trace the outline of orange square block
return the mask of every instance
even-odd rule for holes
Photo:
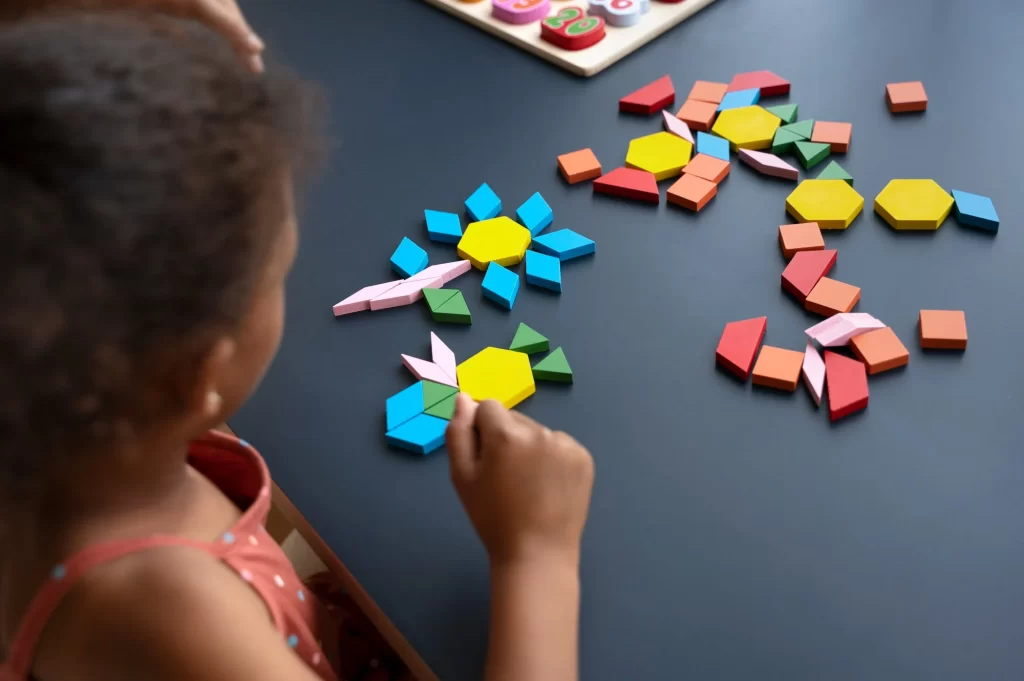
[[[558,162],[561,173],[569,184],[573,184],[599,177],[602,173],[602,167],[596,156],[590,148],[580,150],[558,156]]]
[[[681,170],[685,174],[692,174],[703,179],[713,182],[717,185],[729,174],[730,168],[730,162],[705,154],[698,154]]]
[[[667,190],[667,201],[693,211],[700,211],[717,193],[717,185],[713,182],[691,174],[685,174]]]
[[[814,222],[783,225],[779,226],[779,241],[785,258],[790,259],[799,251],[824,250],[825,244],[818,224]]]
[[[889,108],[892,113],[897,113],[921,111],[926,111],[928,99],[922,82],[918,81],[913,82],[891,83],[886,86],[886,97]]]
[[[907,365],[909,360],[909,353],[892,329],[888,327],[883,327],[853,337],[849,342],[854,353],[867,367],[868,374],[876,374],[899,367]]]
[[[805,300],[805,308],[809,311],[828,317],[840,313],[851,312],[859,300],[860,294],[860,288],[823,276],[814,287]]]
[[[717,104],[720,104],[728,89],[728,84],[698,80],[696,81],[687,98],[689,100],[695,100]]]
[[[676,117],[688,124],[692,129],[706,132],[710,130],[715,118],[718,104],[690,99],[685,102],[676,115]]]
[[[791,392],[796,391],[804,359],[804,353],[765,345],[762,349],[755,364],[752,374],[752,380],[754,384]]]
[[[830,144],[832,153],[843,153],[847,152],[852,134],[852,123],[836,122],[816,121],[812,133],[811,141]]]
[[[965,315],[964,311],[934,310],[921,310],[919,316],[920,343],[922,348],[929,349],[965,350],[967,346],[967,332]]]

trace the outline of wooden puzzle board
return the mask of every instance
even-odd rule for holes
[[[492,18],[490,0],[475,2],[464,2],[460,0],[425,0],[431,4],[527,51],[578,75],[587,77],[596,74],[695,14],[716,0],[686,0],[676,3],[651,2],[651,8],[636,25],[628,27],[607,26],[605,38],[591,47],[577,51],[564,50],[540,39],[540,21],[522,25],[514,25]],[[557,0],[552,2],[552,13],[562,7],[571,6],[588,7],[588,0]]]

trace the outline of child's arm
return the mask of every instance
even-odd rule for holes
[[[477,405],[461,394],[447,434],[453,483],[490,556],[492,605],[486,681],[574,681],[578,678],[579,544],[588,510],[593,479],[593,461],[586,450],[565,433],[555,433],[517,412],[509,412],[493,401]]]

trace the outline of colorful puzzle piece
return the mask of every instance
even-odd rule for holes
[[[886,86],[886,99],[891,113],[920,112],[926,110],[928,101],[927,95],[922,82],[917,81],[898,83],[891,83]]]
[[[602,167],[596,156],[590,147],[558,156],[559,169],[568,184],[574,184],[599,177],[602,172]]]
[[[730,109],[751,106],[757,104],[760,98],[760,91],[755,88],[736,91],[729,91],[723,98],[717,108],[718,113]]]
[[[432,312],[439,308],[445,303],[458,293],[458,289],[428,288],[424,288],[422,292],[423,296]]]
[[[812,134],[810,138],[812,142],[829,144],[832,153],[843,153],[847,152],[852,134],[852,124],[844,122],[837,122],[815,121]]]
[[[789,94],[791,85],[789,81],[768,70],[762,70],[736,74],[728,87],[728,92],[743,91],[753,88],[758,89],[760,95],[765,97]]]
[[[485,297],[495,303],[508,310],[512,310],[519,288],[520,282],[518,274],[507,269],[496,262],[491,262],[486,271],[482,284],[482,290]]]
[[[562,288],[559,258],[529,249],[526,254],[525,259],[526,263],[525,267],[526,279],[528,284],[560,293]]]
[[[892,329],[888,327],[883,327],[853,337],[850,341],[851,348],[856,356],[866,365],[868,374],[872,375],[907,365],[909,361],[909,353]]]
[[[489,264],[493,262],[505,266],[511,266],[520,263],[532,239],[531,232],[505,215],[492,219],[471,223],[466,229],[457,249],[460,256],[470,261],[477,269],[486,270]]]
[[[995,210],[993,203],[990,198],[954,189],[952,193],[957,221],[962,225],[994,232],[999,229],[999,218]]]
[[[660,197],[655,176],[650,172],[623,167],[619,167],[594,180],[593,185],[594,192],[638,201],[656,204],[660,202]]]
[[[757,150],[766,149],[772,146],[773,139],[781,123],[780,119],[759,106],[750,106],[728,109],[720,114],[712,129],[714,133],[729,141],[732,150],[745,149]]]
[[[731,165],[729,161],[705,154],[697,154],[683,170],[683,174],[690,174],[715,183],[717,185],[729,174]]]
[[[422,382],[418,382],[391,396],[386,401],[386,428],[390,431],[413,418],[424,411],[425,407]]]
[[[932,179],[895,179],[890,181],[875,198],[874,209],[893,228],[899,230],[937,230],[948,215],[954,203],[954,198]]]
[[[536,380],[541,380],[553,382],[568,383],[573,383],[573,374],[565,356],[563,349],[559,347],[532,368],[533,375]]]
[[[883,323],[867,313],[838,313],[804,331],[808,337],[823,347],[836,347],[845,345],[854,337],[867,332],[886,327]]]
[[[804,138],[795,133],[782,127],[777,129],[773,137],[771,148],[772,153],[776,154],[785,153],[793,151],[794,145],[797,141],[804,141]]]
[[[802,374],[804,382],[814,401],[816,406],[820,406],[821,400],[823,395],[825,379],[825,365],[823,360],[812,344],[808,343],[805,349],[802,365]]]
[[[741,160],[762,174],[794,181],[798,179],[800,173],[797,169],[773,154],[745,149],[740,149],[738,155]]]
[[[675,116],[686,123],[691,129],[701,131],[706,131],[710,130],[717,114],[718,108],[718,104],[691,99],[685,102]]]
[[[804,357],[804,353],[765,345],[762,348],[752,372],[752,384],[789,392],[795,391],[799,381]]]
[[[804,302],[806,310],[825,316],[829,316],[841,313],[849,313],[860,299],[860,288],[823,276],[807,296]]]
[[[794,134],[804,140],[810,140],[813,133],[815,122],[813,119],[806,119],[782,126],[780,129]]]
[[[428,263],[428,254],[410,239],[405,236],[390,258],[392,269],[402,276],[408,278],[424,270]]]
[[[335,316],[340,316],[370,309],[370,303],[373,299],[378,297],[393,289],[404,282],[404,280],[397,280],[389,282],[365,287],[341,301],[333,306],[333,311]]]
[[[487,347],[457,367],[458,380],[462,391],[478,402],[490,399],[497,400],[509,410],[535,392],[535,383],[528,356],[524,353],[492,347]]]
[[[590,13],[604,18],[608,24],[619,27],[628,27],[637,24],[642,16],[650,11],[650,0],[590,0]]]
[[[685,174],[667,190],[667,201],[672,204],[680,206],[698,213],[717,193],[717,187],[715,183],[692,174]]]
[[[431,453],[443,445],[448,421],[426,414],[421,414],[385,434],[389,445],[424,455]]]
[[[550,0],[492,0],[492,14],[494,18],[507,23],[515,25],[527,24],[542,20],[549,14],[551,9]]]
[[[411,279],[404,281],[397,286],[388,290],[370,301],[370,310],[375,311],[408,305],[422,298],[422,289],[427,288],[438,288],[444,284],[442,277]]]
[[[454,387],[458,387],[457,381],[446,374],[444,370],[438,365],[429,361],[402,354],[401,357],[404,365],[418,380],[438,383],[450,385]]]
[[[767,324],[767,317],[760,317],[745,320],[730,322],[726,324],[716,350],[716,363],[729,371],[744,381],[748,378],[756,355],[766,332]]]
[[[569,6],[561,9],[541,22],[541,38],[565,50],[576,51],[588,48],[603,40],[606,35],[606,23],[604,18],[599,16],[587,16],[583,8],[576,6]]]
[[[968,340],[965,313],[961,311],[947,310],[921,310],[919,314],[919,332],[920,344],[923,349],[966,350]]]
[[[532,241],[532,248],[536,251],[557,257],[560,261],[564,261],[591,254],[596,253],[596,245],[594,241],[579,234],[570,229],[563,229],[548,234],[540,235]]]
[[[829,156],[831,149],[829,144],[801,140],[794,143],[793,148],[795,154],[805,169],[809,169],[814,166],[823,161]]]
[[[624,112],[649,115],[672,104],[675,98],[674,87],[670,77],[666,75],[621,99],[619,103],[619,111]],[[616,15],[614,19],[611,12],[602,15],[609,24],[620,25],[615,23],[621,15]],[[633,8],[639,4],[638,0],[626,0]],[[591,10],[593,13],[595,2],[591,0]],[[622,2],[623,0],[612,0],[612,2]],[[603,2],[601,8],[606,7]],[[639,20],[639,13],[635,16]]]
[[[550,340],[524,323],[520,323],[510,346],[511,350],[529,354],[548,351]]]
[[[471,314],[461,290],[455,290],[455,295],[436,308],[431,308],[433,319],[438,322],[462,324],[472,324],[472,319]]]
[[[432,406],[425,409],[424,413],[432,416],[450,421],[454,414],[457,398],[457,393],[456,393]]]
[[[631,140],[627,152],[626,167],[651,172],[657,180],[664,180],[679,175],[683,167],[690,161],[693,145],[680,137],[668,132],[659,132]]]
[[[667,110],[663,110],[663,123],[666,131],[679,137],[694,145],[694,139],[688,125]]]
[[[729,155],[730,147],[728,141],[720,137],[710,134],[702,132],[697,132],[697,149],[698,153],[708,155],[726,161],[730,159]]]
[[[824,250],[825,244],[820,229],[815,222],[784,225],[779,227],[779,240],[784,256],[787,260],[793,257],[797,252],[804,251]]]
[[[787,104],[771,107],[766,107],[766,110],[781,119],[782,123],[787,125],[793,123],[797,120],[798,110],[798,104]]]
[[[540,193],[536,192],[516,210],[516,215],[519,220],[530,232],[532,236],[536,236],[553,222],[553,211]]]
[[[447,283],[455,279],[469,271],[472,267],[472,263],[467,260],[459,260],[431,266],[410,278],[408,281],[419,281],[425,279],[431,279],[440,278],[443,283]]]
[[[456,370],[456,359],[454,353],[435,333],[431,332],[431,354],[433,363],[440,367],[443,372],[450,378],[450,384],[457,385]],[[430,402],[426,401],[429,407]]]
[[[863,209],[864,199],[846,182],[839,180],[804,180],[786,199],[786,211],[800,222],[816,222],[821,229],[846,229]]]
[[[500,214],[502,206],[501,200],[494,192],[487,183],[483,183],[465,202],[465,207],[470,217],[476,221],[482,221],[494,218]]]
[[[837,250],[814,250],[797,252],[782,273],[781,280],[782,288],[796,298],[799,302],[803,303],[822,277],[826,276],[834,265],[837,257]]]
[[[724,83],[711,82],[698,80],[696,81],[687,98],[689,100],[696,100],[716,104],[720,103],[728,90],[728,85]]]
[[[456,243],[462,238],[462,229],[459,216],[453,213],[430,210],[424,210],[425,218],[429,240],[444,243]]]
[[[854,178],[846,172],[839,163],[835,161],[831,161],[817,177],[818,180],[826,180],[830,179],[837,180],[843,180],[852,187],[854,186]]]
[[[851,414],[864,409],[868,406],[869,392],[865,365],[861,362],[827,350],[824,355],[829,403],[830,420],[834,422]]]

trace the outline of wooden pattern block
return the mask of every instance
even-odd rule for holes
[[[999,227],[999,217],[990,198],[959,190],[953,190],[951,193],[954,199],[955,214],[958,223],[964,226],[996,232]]]
[[[866,365],[868,374],[872,375],[907,365],[909,361],[909,352],[892,329],[888,327],[883,327],[853,337],[850,341],[851,348],[856,356]]]
[[[759,90],[759,95],[767,97],[789,94],[791,85],[789,81],[768,70],[761,70],[736,74],[727,88],[729,92],[741,91],[755,88]]]
[[[926,349],[957,350],[966,350],[968,339],[965,312],[957,310],[921,310],[919,314],[919,335],[921,348]]]
[[[804,382],[814,401],[816,406],[820,406],[824,391],[825,377],[826,371],[823,359],[811,343],[808,343],[805,349],[802,365],[802,375]]]
[[[718,184],[727,177],[730,171],[730,162],[705,154],[697,154],[683,170],[684,175],[690,174]]]
[[[762,174],[787,180],[796,181],[799,177],[799,170],[773,154],[747,149],[739,149],[738,156],[742,161]]]
[[[541,20],[547,16],[551,9],[550,0],[492,0],[492,16],[501,21],[515,25],[529,24]]]
[[[845,122],[837,122],[815,121],[811,138],[811,142],[826,143],[830,145],[832,153],[843,153],[847,152],[852,134],[852,124]]]
[[[836,347],[845,345],[853,338],[861,334],[886,327],[883,323],[868,313],[838,313],[819,323],[809,328],[805,332],[810,339],[816,341],[823,347]]]
[[[427,381],[458,387],[457,381],[451,377],[438,365],[433,362],[403,354],[401,356],[403,364],[418,380]]]
[[[789,392],[795,391],[799,382],[805,353],[765,345],[762,348],[752,372],[752,384]]]
[[[793,123],[782,126],[779,130],[784,130],[798,136],[802,139],[809,140],[813,134],[813,129],[816,122],[812,119],[805,119]]]
[[[536,251],[528,250],[525,257],[525,271],[527,284],[535,286],[559,293],[562,289],[560,262],[559,258]]]
[[[875,198],[874,209],[893,228],[899,230],[937,230],[949,214],[954,204],[954,198],[932,179],[895,179],[890,181]]]
[[[574,51],[583,50],[596,44],[606,37],[606,23],[604,18],[599,16],[587,16],[583,8],[576,6],[569,6],[561,9],[541,22],[541,39],[565,50]]]
[[[717,115],[717,104],[695,100],[686,100],[676,115],[676,117],[686,123],[691,129],[699,131],[706,131],[710,130]]]
[[[457,214],[432,210],[425,210],[424,215],[428,233],[428,238],[432,241],[442,243],[458,243],[463,234],[460,218]]]
[[[540,235],[532,241],[532,248],[536,251],[557,257],[561,262],[596,253],[596,245],[594,241],[581,235],[570,229],[563,229],[547,234]]]
[[[652,173],[658,181],[678,176],[690,159],[693,148],[691,143],[680,137],[668,132],[658,132],[630,140],[625,162],[627,167]]]
[[[453,384],[457,385],[456,370],[457,364],[455,354],[435,333],[431,332],[430,336],[431,340],[431,355],[433,363],[440,367],[445,374],[450,378],[449,384]],[[424,400],[428,407],[431,403],[427,400]]]
[[[491,262],[506,266],[517,265],[523,258],[532,238],[530,231],[506,216],[498,217],[469,224],[457,248],[459,255],[463,258],[470,261],[475,268],[485,271]]]
[[[660,197],[655,176],[650,172],[624,167],[619,167],[594,180],[593,187],[594,192],[642,202],[652,203],[656,204],[660,202]]]
[[[804,303],[807,310],[824,316],[829,316],[841,313],[850,313],[860,298],[860,288],[826,277],[822,277],[805,299]]]
[[[843,180],[852,187],[854,186],[854,178],[845,171],[839,163],[835,161],[831,161],[819,174],[816,179],[821,180],[833,179],[834,180]]]
[[[370,310],[375,311],[408,305],[418,301],[422,296],[422,289],[427,288],[438,288],[444,284],[442,277],[434,278],[409,279],[392,288],[370,301]]]
[[[491,219],[496,217],[501,213],[502,204],[500,199],[489,186],[486,182],[481,185],[465,201],[465,207],[468,214],[474,221],[482,221]]]
[[[670,77],[666,75],[620,99],[619,104],[619,111],[644,115],[650,115],[672,104],[675,99],[675,90]],[[604,18],[613,24],[608,15]],[[591,0],[592,7],[595,0]]]
[[[827,144],[801,140],[795,142],[793,146],[795,154],[805,169],[809,169],[826,159],[831,152],[831,146]]]
[[[539,380],[563,383],[573,383],[573,374],[562,348],[558,347],[553,351],[549,355],[533,366],[532,371],[535,379]]]
[[[446,284],[469,271],[472,267],[472,263],[467,260],[459,260],[450,262],[437,264],[429,267],[412,277],[406,281],[418,281],[424,279],[431,279],[440,278],[442,283]]]
[[[718,117],[712,128],[714,133],[729,141],[731,149],[735,151],[739,149],[761,150],[771,148],[774,137],[781,123],[780,119],[759,106],[749,106],[730,109],[722,112]]]
[[[530,231],[532,236],[536,236],[553,222],[553,211],[541,194],[536,192],[516,210],[517,219]]]
[[[726,161],[730,161],[730,146],[728,141],[722,138],[712,134],[702,132],[698,132],[696,137],[698,153],[708,155]]]
[[[717,194],[717,187],[715,183],[692,174],[685,174],[667,190],[667,202],[698,212],[703,209],[708,202]]]
[[[928,98],[922,81],[910,81],[912,82],[892,83],[886,85],[886,98],[889,109],[893,113],[922,112],[927,109]]]
[[[404,282],[404,280],[396,280],[390,282],[364,287],[333,306],[333,312],[335,316],[340,316],[356,312],[370,310],[370,304],[372,300],[384,294],[388,291],[393,289]]]
[[[717,107],[717,112],[722,112],[729,109],[752,106],[758,103],[760,96],[760,91],[755,88],[736,91],[731,91],[727,93]]]
[[[422,382],[418,382],[389,397],[386,401],[386,429],[390,431],[413,418],[425,410],[423,386]]]
[[[642,16],[650,11],[650,0],[589,0],[589,13],[603,17],[610,25],[620,27],[629,27],[634,26],[640,21]]]
[[[431,311],[434,312],[440,308],[459,292],[458,289],[428,288],[423,288],[423,297]]]
[[[392,269],[405,278],[409,278],[425,269],[429,261],[428,254],[420,246],[405,236],[390,258]]]
[[[767,317],[759,317],[745,320],[730,322],[726,324],[716,350],[716,363],[732,373],[744,381],[748,378],[756,355],[766,332],[767,324]]]
[[[780,277],[782,288],[799,301],[803,303],[822,277],[826,276],[834,265],[837,257],[837,251],[832,249],[796,252]]]
[[[793,123],[797,120],[798,112],[798,105],[796,103],[769,107],[765,107],[767,111],[781,119],[782,123],[787,125]]]
[[[457,366],[458,381],[462,391],[478,402],[494,398],[509,410],[535,392],[535,382],[528,356],[524,353],[492,347],[487,347]]]
[[[797,134],[782,127],[776,129],[771,146],[771,150],[773,154],[793,152],[794,144],[799,141],[804,141],[804,138]]]
[[[816,222],[821,229],[846,229],[861,212],[864,205],[864,199],[846,182],[839,180],[803,180],[786,199],[786,211],[800,222]]]
[[[451,385],[438,383],[431,381],[420,381],[422,392],[422,403],[424,407],[424,411],[445,399],[458,395],[458,388]]]
[[[436,309],[432,309],[432,316],[435,321],[444,323],[465,324],[467,325],[472,323],[471,313],[466,303],[464,296],[460,290],[455,290],[455,295],[442,304]]]
[[[455,410],[457,398],[457,394],[454,394],[432,406],[425,409],[424,413],[448,421],[452,419]]]
[[[829,405],[830,420],[834,422],[866,408],[869,401],[869,392],[866,368],[862,362],[830,351],[825,351],[824,358]]]
[[[540,352],[546,352],[549,348],[549,339],[530,327],[524,323],[519,323],[517,329],[509,349],[515,351],[527,354],[534,354]]]
[[[820,229],[815,222],[783,225],[779,226],[779,242],[784,256],[787,260],[793,257],[797,252],[806,251],[824,250],[825,244]]]
[[[589,148],[579,150],[558,156],[558,163],[560,171],[568,184],[574,184],[599,177],[602,172],[602,167],[593,151]]]
[[[423,455],[429,454],[444,445],[446,429],[449,421],[427,414],[421,414],[385,434],[389,445]]]
[[[667,110],[663,110],[663,124],[666,131],[675,135],[687,141],[692,145],[694,144],[694,139],[688,125]]]
[[[485,297],[507,310],[512,310],[520,287],[520,280],[518,274],[507,269],[496,262],[491,262],[486,271],[482,284],[482,291]]]
[[[708,81],[696,80],[687,98],[689,100],[694,100],[711,103],[718,105],[722,100],[728,90],[728,85],[724,83],[710,82]]]

